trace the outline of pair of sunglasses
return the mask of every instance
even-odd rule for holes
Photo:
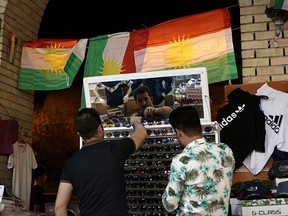
[[[124,137],[128,137],[130,133],[127,131],[122,131],[120,132],[116,131],[114,132],[108,131],[104,133],[104,135],[106,138],[110,138],[114,137],[115,138],[119,138],[120,136]]]

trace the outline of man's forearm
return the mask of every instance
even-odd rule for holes
[[[163,115],[167,116],[174,110],[170,107],[168,106],[164,106],[156,108],[155,109],[155,114]]]

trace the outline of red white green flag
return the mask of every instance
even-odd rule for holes
[[[229,9],[224,9],[219,9],[174,19],[149,28],[127,32],[101,36],[91,39],[88,50],[84,76],[93,76],[140,72],[175,69],[199,67],[207,67],[208,79],[209,84],[238,78],[233,44]]]
[[[149,28],[149,35],[147,41],[146,30],[135,32],[140,39],[143,33],[142,40],[138,39],[134,45],[135,49],[135,56],[136,72],[169,69],[176,69],[198,67],[207,67],[208,79],[209,83],[214,83],[232,79],[238,78],[234,52],[231,27],[229,9],[218,9],[215,10],[171,20]]]
[[[130,34],[131,33],[127,32],[114,33],[116,34],[103,35],[92,38],[90,38],[86,61],[85,60],[84,77],[95,76],[110,75],[115,74],[126,73],[130,72],[135,73],[135,68],[134,51],[132,46],[131,48],[131,42],[134,40],[130,40]]]
[[[84,59],[87,46],[88,39],[38,39],[24,42],[22,51],[21,66],[19,76],[18,88],[28,90],[56,90],[70,88],[75,77]]]
[[[270,7],[273,7],[275,9],[280,9],[288,11],[288,0],[271,0],[270,3]]]
[[[129,32],[114,33],[116,34],[103,35],[92,38],[89,39],[89,45],[87,55],[85,62],[84,73],[84,77],[99,76],[104,76],[123,73],[135,73],[135,69],[134,50],[131,46],[132,41]],[[86,103],[85,98],[84,89],[82,89],[81,108],[86,107]]]

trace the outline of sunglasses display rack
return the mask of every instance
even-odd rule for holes
[[[167,212],[163,207],[161,198],[168,181],[171,161],[174,156],[182,151],[182,148],[179,143],[174,131],[170,125],[170,124],[158,124],[154,125],[144,125],[148,132],[148,136],[138,151],[136,152],[127,159],[125,165],[126,193],[129,209],[129,215],[134,216],[168,216],[176,215]],[[104,129],[105,139],[117,139],[129,136],[133,131],[132,127],[105,127]],[[218,143],[219,141],[219,130],[218,125],[215,121],[210,123],[202,124],[203,131],[203,135],[207,141]]]

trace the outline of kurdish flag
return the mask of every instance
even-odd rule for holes
[[[97,76],[125,73],[146,72],[151,71],[175,69],[199,67],[206,67],[208,72],[208,80],[209,84],[238,78],[233,44],[229,9],[219,9],[175,19],[147,28],[133,31],[100,36],[90,39],[90,40],[84,72],[84,77]]]
[[[148,40],[146,30],[133,31],[138,36],[133,36],[139,40],[134,40],[134,53],[136,70],[137,72],[161,70],[164,69],[176,69],[198,67],[207,67],[208,79],[209,83],[213,83],[238,78],[234,52],[231,27],[229,9],[218,9],[215,10],[193,15],[171,20],[149,28]]]
[[[65,89],[70,87],[84,59],[87,45],[88,39],[38,39],[24,42],[22,51],[21,66],[19,77],[18,88],[28,90],[54,90]]]
[[[122,32],[118,33],[99,36],[89,39],[89,45],[87,55],[85,63],[84,73],[84,77],[99,76],[105,75],[104,76],[116,74],[127,73],[135,73],[135,65],[133,43],[132,45],[133,40],[130,32]],[[81,106],[80,109],[86,107],[86,103],[84,89],[82,88]]]
[[[84,77],[97,76],[117,74],[124,73],[135,72],[135,63],[133,50],[130,37],[130,32],[120,32],[120,33],[98,36],[90,39],[89,44],[86,61],[85,60]]]
[[[270,7],[273,7],[275,9],[282,9],[288,11],[288,0],[271,0],[270,5]]]

